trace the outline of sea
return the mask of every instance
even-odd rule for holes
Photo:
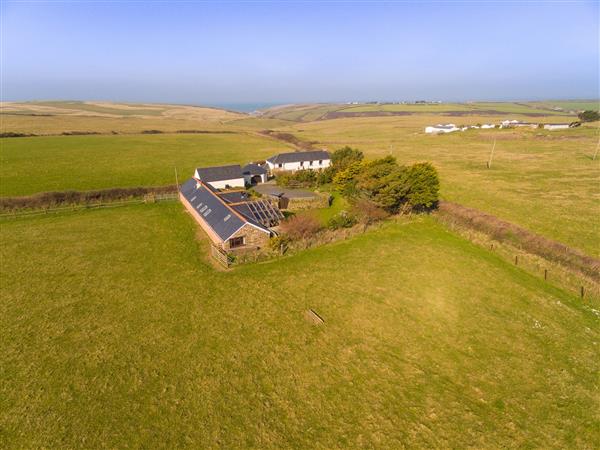
[[[279,105],[284,103],[260,102],[255,102],[253,103],[214,103],[204,105],[206,106],[210,106],[229,110],[238,112],[249,113]]]

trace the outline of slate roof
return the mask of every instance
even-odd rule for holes
[[[245,166],[242,169],[243,174],[245,175],[247,174],[252,176],[257,175],[262,175],[267,174],[267,170],[257,164],[253,163],[250,163]]]
[[[229,192],[218,192],[219,197],[226,201],[228,203],[235,203],[247,201],[249,198],[247,191],[231,191]]]
[[[243,178],[242,171],[240,165],[227,165],[225,166],[218,166],[198,168],[196,170],[196,174],[198,178],[202,181],[207,182],[211,182],[235,179]]]
[[[326,160],[330,159],[330,155],[327,151],[317,150],[318,151],[295,152],[285,153],[281,153],[272,157],[266,160],[273,164],[288,163],[307,161],[322,160]]]
[[[203,183],[199,183],[193,178],[184,183],[180,188],[180,191],[189,204],[196,210],[201,217],[219,237],[224,241],[228,239],[246,223],[249,223],[267,232],[271,232],[268,229],[253,220],[242,217],[222,200],[213,189]]]

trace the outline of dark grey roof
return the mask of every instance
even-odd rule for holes
[[[197,181],[192,178],[183,184],[180,189],[182,194],[188,202],[223,241],[227,240],[234,233],[246,223],[227,206],[218,197],[214,192],[201,183],[197,188]]]
[[[320,150],[316,151],[296,152],[285,153],[281,153],[272,157],[266,160],[274,164],[284,163],[288,163],[306,161],[323,160],[330,159],[330,155],[327,151]]]
[[[220,166],[197,168],[196,172],[199,179],[205,182],[221,181],[226,180],[243,178],[243,176],[240,165],[227,165],[225,166]]]
[[[252,176],[256,175],[260,175],[267,174],[267,170],[264,168],[258,165],[259,164],[250,163],[243,167],[242,170],[243,174],[247,174]]]
[[[233,191],[229,192],[222,192],[218,194],[222,199],[229,203],[235,203],[247,201],[249,198],[248,193],[244,191]]]

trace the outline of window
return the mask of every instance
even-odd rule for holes
[[[305,166],[304,165],[304,161],[301,161],[300,164],[301,167]]]
[[[310,161],[309,164],[311,167],[313,165],[313,161]]]
[[[229,239],[229,247],[231,248],[235,248],[243,246],[244,244],[245,237],[244,236],[241,236],[237,237]]]
[[[319,165],[322,165],[323,164],[323,160],[319,160]]]
[[[225,223],[227,221],[231,218],[231,214],[229,214],[223,219]]]
[[[278,165],[279,168],[282,168],[283,166],[282,162],[281,164],[280,162]]]

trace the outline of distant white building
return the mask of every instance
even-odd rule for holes
[[[490,129],[495,128],[495,125],[493,124],[482,124],[481,127],[483,129]]]
[[[549,124],[544,124],[543,128],[548,130],[552,130],[567,129],[570,127],[570,124],[566,123],[555,124],[557,123],[552,124],[548,123]]]
[[[281,153],[267,159],[266,162],[271,171],[286,171],[309,170],[319,170],[329,167],[331,163],[330,155],[327,151],[320,150],[316,151],[305,151],[299,152]]]
[[[427,126],[425,129],[425,133],[432,134],[445,133],[449,133],[461,130],[454,124],[437,124],[439,125],[431,126]]]
[[[505,128],[524,127],[537,128],[537,124],[533,123],[526,122],[522,122],[518,120],[506,120],[501,122],[501,124],[500,128]]]

